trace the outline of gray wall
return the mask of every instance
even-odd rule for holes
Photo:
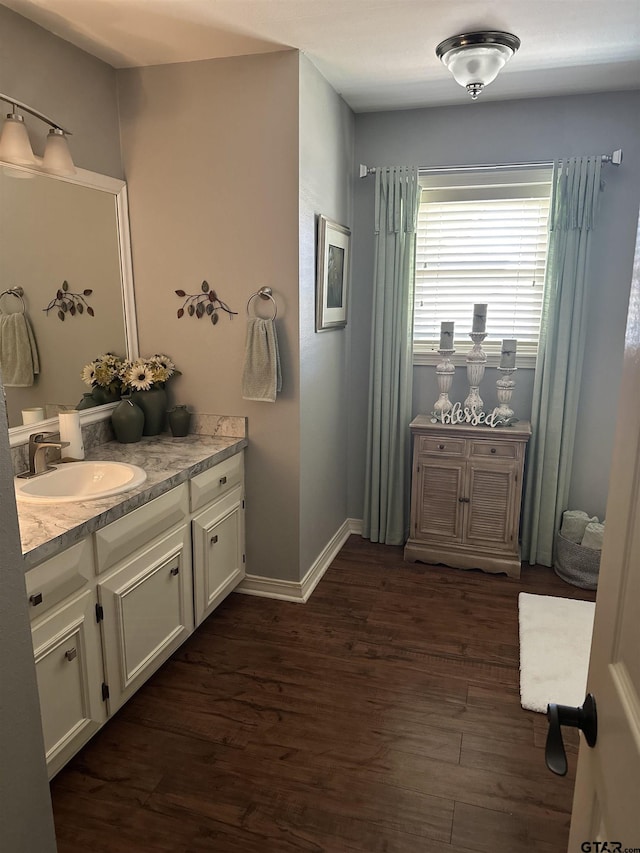
[[[347,453],[350,316],[346,328],[315,333],[316,226],[318,213],[349,227],[352,226],[353,194],[352,168],[354,137],[354,117],[349,107],[335,92],[308,59],[300,57],[300,77],[299,249],[300,257],[299,288],[300,344],[300,568],[302,577],[347,517]]]
[[[571,505],[602,517],[605,510],[613,437],[613,417],[616,409],[640,190],[640,92],[628,92],[503,102],[469,103],[453,107],[356,115],[356,164],[433,166],[538,161],[579,154],[608,153],[621,146],[625,153],[622,167],[604,166],[605,188],[598,227],[594,235],[589,284],[591,296],[588,333],[570,497]],[[369,360],[370,301],[373,251],[373,180],[369,178],[358,181],[355,198],[355,223],[351,358],[354,381],[350,401],[349,462],[349,516],[362,516],[364,471],[363,437],[366,433],[366,388]],[[415,368],[414,412],[426,411],[438,395],[433,367]],[[529,416],[533,370],[520,370],[517,375],[517,415]],[[459,371],[457,394],[464,394],[464,371]],[[488,370],[482,388],[495,381],[495,370]]]
[[[110,66],[0,5],[0,91],[37,109],[70,130],[69,146],[76,166],[122,179],[119,137],[116,73]],[[41,121],[26,115],[25,120],[30,129],[32,145],[35,153],[42,156],[48,126]],[[1,103],[2,113],[8,112],[7,105]]]
[[[50,802],[44,760],[42,736],[17,524],[7,432],[0,426],[0,505],[0,540],[2,544],[0,615],[0,646],[2,658],[2,693],[0,797],[2,821],[0,832],[3,848],[14,853],[45,853],[55,850]],[[70,144],[76,165],[122,178],[115,78],[113,69],[0,5],[0,90],[50,115],[75,133]],[[32,124],[35,153],[43,153],[35,138],[42,142],[46,135],[46,126],[35,119]],[[0,392],[0,424],[6,423],[3,399]]]
[[[174,399],[207,413],[248,416],[250,444],[246,456],[247,516],[247,571],[252,574],[295,581],[299,580],[299,454],[298,233],[298,122],[299,60],[297,52],[289,51],[243,57],[133,69],[118,72],[123,155],[129,191],[132,248],[141,353],[168,352],[183,374],[169,385]],[[263,285],[271,286],[278,305],[277,327],[284,385],[275,403],[244,401],[241,392],[248,298]],[[223,316],[215,327],[206,319],[176,318],[181,302],[174,292],[178,287],[195,294],[204,278],[239,316]],[[251,312],[267,311],[260,299],[252,301]]]

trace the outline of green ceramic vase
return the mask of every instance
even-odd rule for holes
[[[174,409],[170,410],[168,413],[169,426],[174,437],[183,437],[188,435],[191,418],[191,414],[185,405],[176,405]]]
[[[76,406],[76,410],[82,410],[90,408],[99,405],[95,399],[92,392],[83,393],[83,397],[80,401]]]
[[[119,391],[111,391],[107,388],[100,386],[95,386],[92,393],[97,405],[104,405],[104,404],[116,402],[121,399]]]
[[[111,421],[116,439],[119,443],[134,443],[140,441],[142,436],[145,419],[142,409],[132,401],[130,395],[124,395],[121,400],[112,413],[111,417]]]
[[[165,388],[153,388],[147,391],[136,391],[132,392],[131,397],[132,401],[141,408],[144,414],[144,423],[143,436],[152,436],[160,434],[164,428],[166,419],[167,399]]]

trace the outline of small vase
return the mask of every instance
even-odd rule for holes
[[[124,395],[121,400],[112,413],[111,418],[116,440],[121,443],[134,443],[140,441],[142,436],[145,419],[142,409],[132,401],[130,395]]]
[[[95,399],[92,392],[87,392],[89,393],[84,393],[82,398],[76,406],[76,410],[82,410],[90,408],[99,405]]]
[[[174,437],[183,437],[188,435],[191,417],[191,413],[187,409],[186,405],[176,405],[176,407],[168,412],[168,418],[171,431]]]
[[[160,434],[163,430],[166,418],[167,398],[166,392],[164,388],[153,388],[147,391],[134,391],[131,395],[132,401],[141,408],[144,414],[144,423],[143,436],[152,436]]]

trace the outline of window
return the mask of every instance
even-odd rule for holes
[[[547,247],[547,226],[552,172],[550,168],[530,168],[436,174],[421,177],[422,191],[417,230],[414,327],[414,362],[433,363],[437,361],[441,321],[455,321],[454,347],[463,358],[473,344],[468,334],[471,330],[474,303],[487,303],[487,337],[482,346],[489,357],[499,355],[503,338],[518,339],[518,364],[534,365],[540,329]]]

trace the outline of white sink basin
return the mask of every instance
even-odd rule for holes
[[[61,464],[51,471],[30,479],[14,478],[17,500],[34,503],[56,503],[92,500],[118,494],[141,485],[146,479],[146,472],[138,466],[125,463],[106,461],[87,461]]]

